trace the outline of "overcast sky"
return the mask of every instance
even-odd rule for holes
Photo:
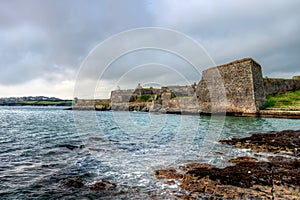
[[[76,79],[80,67],[91,51],[100,43],[112,36],[126,30],[145,27],[159,27],[175,30],[197,41],[203,48],[212,62],[207,62],[207,66],[201,66],[201,70],[210,67],[214,64],[221,64],[245,57],[251,57],[262,65],[264,76],[288,78],[300,74],[300,0],[244,0],[193,0],[187,1],[175,0],[45,0],[0,0],[0,97],[37,95],[52,96],[63,98],[73,98]],[[168,52],[153,50],[141,50],[121,57],[112,63],[109,69],[100,77],[97,91],[100,97],[104,98],[109,96],[109,90],[118,86],[122,88],[131,87],[139,82],[143,85],[184,84],[200,80],[201,74],[194,73],[190,64]],[[87,82],[94,75],[86,73],[85,77]],[[182,48],[182,44],[176,44]]]

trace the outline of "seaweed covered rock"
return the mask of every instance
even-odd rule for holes
[[[177,172],[177,170],[173,168],[169,168],[171,169],[156,170],[155,173],[155,175],[157,179],[179,179],[183,177],[183,175]]]
[[[188,174],[199,179],[206,177],[209,177],[211,180],[218,181],[222,184],[227,185],[231,185],[245,188],[249,188],[255,185],[271,186],[276,185],[287,185],[300,186],[300,161],[297,159],[287,159],[282,161],[262,162],[238,162],[236,165],[223,168],[218,168],[214,167],[210,169],[205,167],[201,168],[196,168],[189,170],[186,174]]]
[[[106,180],[101,180],[103,181],[97,182],[89,188],[92,190],[108,190],[112,189],[116,187],[116,183],[110,182]]]
[[[260,161],[256,158],[247,156],[237,157],[228,161],[236,164],[222,168],[218,168],[212,165],[200,163],[190,163],[178,168],[185,173],[180,177],[176,177],[175,174],[180,174],[177,170],[173,168],[165,170],[160,170],[156,172],[157,178],[170,178],[177,179],[180,183],[181,192],[176,193],[182,199],[263,199],[300,199],[300,160],[298,150],[300,146],[300,131],[289,131],[274,132],[255,134],[249,137],[239,139],[235,138],[228,140],[223,140],[219,142],[223,144],[234,145],[235,148],[251,148],[253,151],[286,154],[282,156],[271,156],[267,157],[267,161]]]
[[[223,168],[212,167],[197,165],[193,165],[196,167],[187,171],[181,180],[180,187],[189,192],[187,195],[179,195],[184,199],[196,199],[199,197],[203,198],[226,199],[247,199],[252,198],[267,199],[271,199],[275,197],[282,197],[282,199],[297,199],[298,197],[300,186],[300,161],[297,159],[291,159],[285,158],[278,159],[271,157],[269,162],[254,162],[252,159],[250,162],[244,161],[243,157],[236,159],[236,165]]]
[[[62,184],[68,187],[80,188],[84,186],[84,181],[79,177],[73,177],[71,178],[67,178],[61,181]]]
[[[218,141],[222,144],[232,145],[236,148],[249,148],[253,150],[254,151],[265,152],[276,153],[287,154],[295,156],[299,156],[300,150],[300,130],[296,131],[288,130],[279,132],[257,133],[253,134],[249,137],[241,138],[233,138],[230,140],[224,140]]]
[[[257,159],[252,157],[246,156],[242,156],[237,158],[231,159],[228,161],[234,163],[245,162],[256,162],[257,160]]]

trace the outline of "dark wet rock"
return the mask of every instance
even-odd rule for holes
[[[267,157],[265,155],[256,153],[254,154],[253,155],[253,156],[258,157]]]
[[[117,186],[116,183],[113,183],[106,180],[101,180],[103,181],[97,182],[92,186],[89,188],[92,190],[109,190],[115,188]]]
[[[98,148],[89,148],[90,151],[101,152],[110,152],[112,151],[108,149]]]
[[[228,161],[234,163],[245,162],[255,162],[258,160],[256,158],[245,156],[241,156],[243,157],[233,158],[235,159],[231,159]]]
[[[271,132],[264,134],[255,134],[246,138],[226,140],[220,141],[223,144],[233,145],[237,148],[250,148],[255,151],[286,154],[285,156],[269,156],[258,154],[254,155],[258,157],[265,157],[269,161],[258,161],[256,158],[244,156],[229,160],[231,162],[235,163],[235,165],[222,168],[218,168],[212,165],[199,163],[191,163],[178,168],[186,173],[181,178],[177,179],[180,183],[179,187],[184,190],[178,191],[177,196],[183,199],[273,199],[299,199],[300,189],[300,160],[298,151],[299,147],[300,131],[282,131],[280,132]],[[164,171],[160,169],[160,174],[163,178],[168,176],[163,174],[177,174],[176,169],[168,169]]]
[[[292,158],[281,156],[269,156],[266,158],[270,161],[268,162],[276,162],[281,163],[279,162],[285,163],[290,161],[291,159]]]
[[[165,181],[164,184],[170,185],[174,185],[175,183],[175,181],[173,180],[167,180],[169,181]]]
[[[91,198],[87,197],[80,197],[76,198],[76,200],[93,200]]]
[[[209,164],[203,163],[189,163],[184,166],[180,166],[179,169],[183,171],[187,171],[191,169],[198,168],[205,168],[210,169],[215,166]]]
[[[298,159],[291,159],[285,158],[278,161],[274,158],[272,158],[272,162],[247,162],[243,159],[236,159],[237,164],[233,166],[229,166],[224,168],[209,167],[200,165],[186,172],[181,181],[180,187],[185,190],[189,191],[189,195],[185,196],[183,199],[197,197],[221,197],[227,199],[246,199],[251,198],[272,199],[274,195],[278,197],[282,196],[285,199],[294,199],[297,197],[300,187],[300,163]]]
[[[300,186],[300,162],[297,158],[284,161],[276,162],[240,162],[233,166],[229,166],[224,168],[214,168],[216,167],[210,169],[206,168],[196,168],[188,171],[186,174],[189,174],[194,177],[201,178],[208,177],[215,181],[219,180],[221,184],[228,185],[233,185],[239,187],[248,188],[254,185],[260,185],[271,186],[275,184],[284,184],[291,185]]]
[[[190,185],[190,180],[184,180],[183,185],[182,183],[181,187],[190,191],[190,193],[186,195],[183,199],[199,199],[200,196],[201,198],[202,199],[272,199],[273,195],[272,194],[272,188],[270,187],[264,188],[260,188],[257,190],[250,188],[242,188],[230,185],[224,185],[217,181],[214,181],[208,178],[204,178],[197,180],[197,182],[194,182],[194,185]]]
[[[64,147],[70,150],[81,149],[82,149],[86,146],[85,145],[75,146],[76,145],[62,144],[64,145],[59,145],[59,147]]]
[[[89,140],[103,142],[107,142],[108,140],[106,138],[98,137],[90,137]]]
[[[88,190],[95,190],[97,191],[104,190],[106,191],[111,190],[117,186],[117,184],[112,182],[106,181],[108,180],[103,180],[95,183],[91,186],[87,186],[89,185],[85,183],[87,182],[85,181],[80,177],[70,177],[72,178],[67,178],[60,181],[60,183],[68,187],[77,188],[84,188]]]
[[[168,169],[158,170],[155,171],[155,175],[157,179],[179,179],[183,177],[183,175],[177,172],[176,169],[172,168]]]
[[[79,177],[71,177],[73,178],[68,178],[61,181],[62,184],[68,187],[81,188],[84,186],[84,181]]]
[[[53,168],[58,166],[58,164],[44,164],[40,166],[43,168]]]
[[[233,138],[230,140],[224,140],[218,141],[222,144],[232,145],[236,148],[249,148],[253,150],[253,151],[266,152],[274,153],[287,154],[295,156],[299,156],[300,150],[300,130],[296,131],[288,130],[284,131],[278,132],[260,133],[257,133],[253,134],[249,137],[243,138],[237,139],[239,138]]]

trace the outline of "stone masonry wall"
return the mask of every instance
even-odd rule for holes
[[[103,109],[109,109],[110,105],[110,99],[75,99],[73,107],[74,110],[86,110]]]
[[[137,111],[159,111],[175,113],[181,112],[196,113],[228,113],[246,115],[252,115],[258,113],[260,108],[266,101],[266,95],[284,93],[290,91],[300,90],[300,76],[296,76],[291,79],[282,79],[262,78],[262,72],[261,67],[257,62],[250,58],[235,61],[208,69],[202,72],[202,78],[198,85],[186,86],[176,86],[162,87],[161,89],[153,88],[142,88],[139,84],[136,89],[120,90],[111,91],[111,99],[75,99],[74,109],[122,110]],[[153,100],[150,102],[136,102],[131,98],[135,95],[151,95]]]
[[[263,85],[263,78],[261,66],[256,62],[254,61],[252,61],[252,75],[253,79],[254,93],[256,108],[258,109],[264,105],[266,101],[266,96],[265,91]]]
[[[111,100],[112,104],[119,103],[124,103],[124,102],[128,103],[130,101],[130,97],[133,95],[135,90],[133,89],[130,89],[126,90],[116,90],[111,92]]]
[[[280,79],[268,78],[264,78],[264,86],[266,95],[277,94],[281,94],[290,91],[300,90],[300,79],[296,78],[298,77],[296,76],[292,78],[294,79]]]
[[[192,96],[193,96],[195,92],[194,90],[195,89],[191,87],[193,86],[168,86],[167,89],[168,87],[168,91],[172,92],[177,97]]]
[[[245,113],[254,114],[258,112],[260,107],[265,103],[265,98],[261,68],[259,64],[250,58],[246,58],[223,65],[211,68],[202,72],[202,78],[197,87],[197,96],[199,100],[201,112],[206,113],[224,112],[231,113]]]
[[[200,111],[199,102],[198,104],[198,100],[195,95],[194,97],[178,97],[164,101],[164,103],[162,107],[164,111],[172,113],[172,112],[177,113],[199,113]]]

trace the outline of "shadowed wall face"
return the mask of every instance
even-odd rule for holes
[[[264,86],[266,95],[277,94],[282,94],[286,92],[298,90],[300,90],[300,77],[298,76],[296,76],[292,78],[294,79],[282,79],[268,78],[264,78]]]

